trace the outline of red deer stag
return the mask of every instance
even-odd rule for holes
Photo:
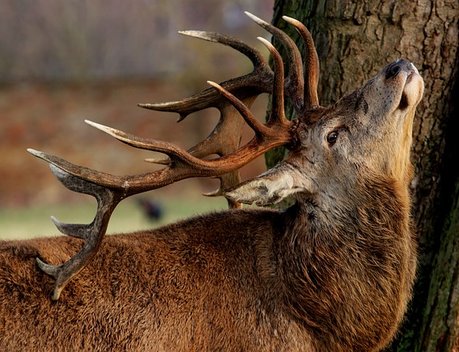
[[[145,108],[179,113],[182,118],[195,111],[210,107],[219,108],[221,117],[213,133],[201,143],[187,151],[168,143],[138,137],[88,121],[93,126],[131,146],[166,154],[168,158],[152,161],[165,165],[161,170],[139,175],[120,177],[74,165],[57,157],[33,150],[29,152],[49,163],[54,174],[69,189],[94,196],[98,203],[97,215],[90,225],[65,224],[53,219],[60,231],[72,237],[49,238],[2,242],[0,249],[0,350],[5,351],[55,351],[59,350],[134,351],[378,351],[391,341],[404,314],[411,292],[416,263],[416,246],[411,229],[409,185],[412,175],[410,160],[411,132],[415,109],[423,93],[423,80],[411,62],[399,60],[388,65],[362,87],[329,107],[320,107],[317,95],[319,63],[310,33],[300,22],[288,17],[283,18],[298,30],[305,43],[304,70],[300,51],[284,32],[249,14],[252,19],[278,39],[288,53],[288,71],[284,76],[284,64],[277,50],[268,41],[261,39],[273,57],[272,70],[258,51],[235,39],[214,33],[187,30],[186,35],[230,46],[248,56],[254,65],[252,73],[217,84],[196,95],[177,102],[141,105]],[[290,197],[295,203],[285,211],[262,208],[230,210],[189,219],[154,230],[103,238],[112,210],[124,198],[187,178],[208,176],[221,178],[222,184],[218,193],[225,195],[234,208],[240,203],[270,206]],[[281,145],[288,147],[289,154],[283,162],[254,179],[238,184],[237,169],[268,150]],[[272,93],[272,111],[266,124],[259,122],[248,109],[258,95]],[[246,144],[238,147],[241,121],[250,126],[255,136]],[[292,101],[296,118],[289,122],[284,113],[284,97]]]

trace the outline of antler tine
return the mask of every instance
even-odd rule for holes
[[[249,126],[253,129],[257,138],[262,136],[264,134],[268,133],[269,129],[264,125],[256,119],[250,110],[242,101],[238,99],[232,94],[217,83],[211,81],[207,81],[208,84],[212,86],[224,96],[238,111],[244,119]]]
[[[122,195],[103,187],[93,183],[88,183],[84,180],[69,174],[51,163],[50,167],[54,175],[68,188],[74,191],[91,195],[96,198],[98,206],[96,215],[93,221],[89,224],[65,224],[52,217],[52,220],[60,231],[64,234],[80,238],[86,240],[79,252],[68,261],[60,265],[54,265],[46,263],[39,258],[36,259],[37,264],[42,271],[56,279],[51,300],[58,300],[62,291],[71,279],[81,271],[97,252],[99,248],[106,231],[110,217],[117,204],[123,199]],[[29,152],[41,158],[45,156],[40,152],[30,149]]]
[[[219,43],[230,47],[240,52],[249,58],[253,65],[255,69],[264,68],[264,67],[268,68],[268,66],[263,55],[257,50],[238,39],[229,36],[214,32],[201,31],[191,30],[185,31],[177,32],[183,35],[200,39],[211,42]]]
[[[287,50],[288,62],[289,62],[288,79],[287,87],[293,103],[297,111],[301,110],[303,108],[304,100],[304,88],[303,65],[300,52],[298,48],[294,42],[286,33],[270,24],[257,17],[249,12],[244,13],[255,22],[274,36],[282,43]]]
[[[172,160],[172,162],[179,163],[202,166],[200,163],[200,159],[194,157],[182,149],[171,143],[138,137],[110,127],[99,124],[89,120],[85,120],[86,123],[110,135],[124,143],[137,148],[159,152],[167,154]]]
[[[320,71],[318,55],[314,43],[314,41],[311,34],[304,24],[293,18],[286,16],[281,17],[287,22],[294,26],[300,34],[305,44],[305,51],[304,60],[306,65],[305,76],[306,86],[304,95],[305,105],[306,108],[314,108],[319,106],[318,89],[319,73]]]
[[[142,103],[137,106],[151,110],[169,112],[174,112],[180,115],[178,122],[182,121],[191,113],[213,107],[219,108],[222,104],[221,97],[212,89],[207,88],[202,91],[190,97],[178,101],[159,103]],[[255,70],[251,73],[235,79],[228,80],[222,83],[228,90],[234,92],[239,96],[243,97],[254,96],[269,92],[272,74],[271,70],[263,70]]]
[[[219,43],[232,48],[240,52],[250,59],[253,65],[253,71],[248,74],[222,82],[221,85],[238,96],[243,99],[250,96],[257,96],[262,93],[270,92],[272,72],[262,55],[259,51],[239,40],[219,33],[200,31],[179,31],[180,34],[212,42]],[[161,103],[155,103],[137,104],[141,107],[153,110],[179,113],[180,117],[179,122],[192,113],[210,107],[218,107],[227,102],[213,89],[207,88],[201,92],[183,100]]]
[[[258,39],[267,47],[271,54],[274,62],[274,79],[272,97],[272,114],[269,123],[274,124],[272,123],[277,122],[283,125],[287,125],[289,122],[285,115],[284,104],[284,69],[282,57],[272,44],[264,38],[259,37]]]
[[[233,209],[236,208],[242,208],[242,204],[227,197],[225,190],[230,189],[241,182],[239,172],[230,172],[219,177],[220,179],[220,186],[217,190],[210,192],[204,193],[202,194],[207,197],[211,197],[224,196],[228,204],[228,207]]]

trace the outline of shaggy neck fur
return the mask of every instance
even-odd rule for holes
[[[415,248],[411,240],[407,186],[399,184],[393,180],[373,177],[358,180],[348,197],[334,200],[333,213],[323,209],[323,202],[328,201],[319,197],[313,201],[300,201],[286,212],[288,230],[278,243],[284,254],[278,258],[281,278],[283,282],[287,309],[314,334],[318,344],[316,348],[320,351],[373,351],[387,343],[395,334],[394,321],[400,321],[405,311],[414,276]]]

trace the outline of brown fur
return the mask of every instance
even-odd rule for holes
[[[2,243],[0,249],[0,349],[6,351],[52,351],[56,350],[131,351],[379,351],[391,341],[403,316],[411,292],[416,262],[416,247],[410,227],[408,183],[411,171],[409,156],[411,125],[414,109],[422,94],[422,78],[413,74],[412,83],[408,84],[408,73],[416,70],[404,61],[402,74],[387,78],[387,68],[361,89],[327,109],[317,109],[309,120],[299,120],[296,129],[298,143],[285,161],[265,174],[243,184],[228,194],[231,199],[248,203],[273,204],[289,196],[295,197],[295,205],[285,211],[263,210],[234,210],[198,217],[148,232],[105,237],[98,255],[68,285],[57,303],[49,299],[54,281],[37,268],[35,257],[54,264],[64,262],[79,249],[79,240],[66,237]],[[325,136],[336,127],[341,133],[334,146],[327,145]],[[401,93],[408,94],[408,108],[399,106]]]
[[[175,350],[276,351],[313,350],[313,346],[319,351],[371,351],[383,346],[390,340],[404,312],[413,278],[415,250],[410,240],[404,204],[393,194],[399,190],[383,184],[374,184],[368,195],[361,194],[358,204],[367,205],[350,209],[349,220],[328,232],[316,227],[304,207],[296,206],[284,213],[271,211],[230,211],[189,220],[148,233],[110,236],[106,238],[98,255],[64,291],[60,301],[52,302],[49,297],[53,281],[37,269],[35,262],[37,256],[56,264],[69,258],[78,249],[78,240],[67,237],[3,243],[1,247],[0,288],[0,324],[4,329],[0,337],[0,344],[4,349],[43,350]],[[375,221],[381,228],[375,233]]]
[[[127,350],[131,351],[210,350],[240,351],[255,350],[295,350],[309,338],[296,321],[286,317],[275,276],[276,260],[272,255],[273,237],[279,238],[282,231],[282,215],[276,212],[264,211],[229,211],[174,224],[150,233],[110,236],[106,238],[98,255],[78,277],[68,285],[59,302],[52,302],[49,297],[53,281],[39,270],[35,264],[36,255],[55,264],[68,258],[77,250],[78,240],[64,237],[57,239],[41,239],[22,242],[4,242],[1,249],[0,289],[0,322],[3,330],[0,339],[2,349],[39,350],[87,350],[102,351]],[[272,336],[275,340],[268,340],[265,336]]]

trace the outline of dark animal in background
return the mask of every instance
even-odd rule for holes
[[[163,211],[163,206],[157,201],[150,199],[145,198],[141,198],[137,200],[137,202],[141,209],[143,214],[150,220],[154,221],[158,221],[162,218],[164,210]]]

